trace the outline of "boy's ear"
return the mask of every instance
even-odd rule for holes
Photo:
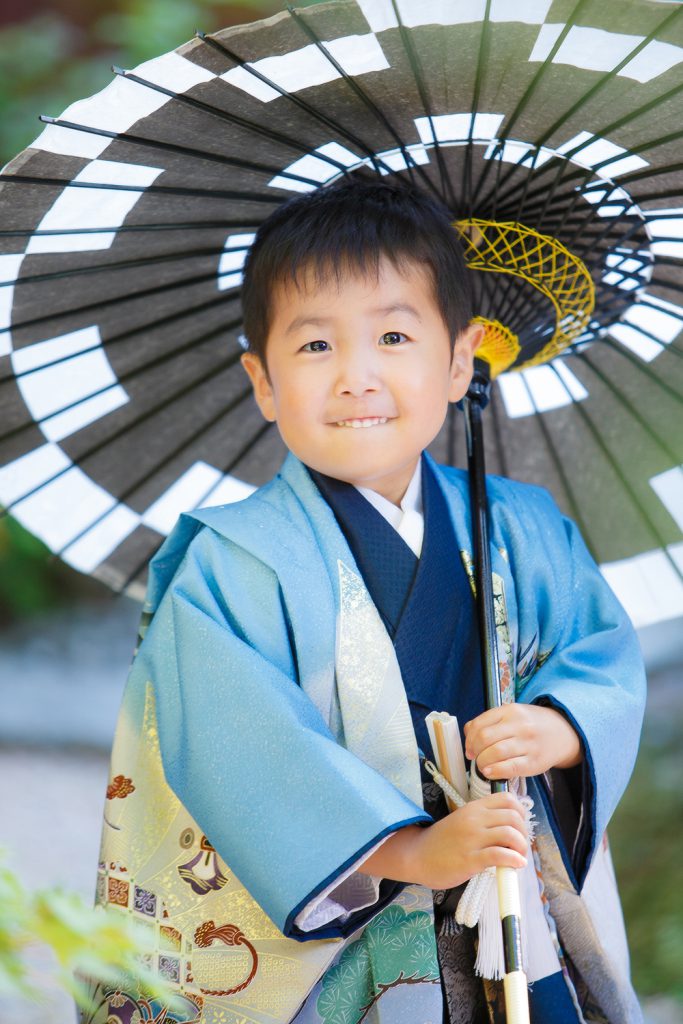
[[[467,393],[473,373],[474,365],[474,354],[484,338],[485,329],[483,325],[478,323],[470,323],[467,328],[457,336],[454,346],[450,372],[449,401],[454,402],[459,401]]]
[[[251,382],[255,399],[259,408],[265,419],[274,423],[276,419],[273,390],[266,371],[264,364],[259,356],[252,352],[246,352],[241,355],[240,360]]]

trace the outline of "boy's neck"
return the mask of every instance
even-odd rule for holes
[[[421,469],[421,458],[418,457],[407,478],[402,480],[392,487],[373,486],[372,484],[354,484],[361,493],[365,491],[371,491],[400,509],[405,497],[411,487],[419,487],[419,477]]]

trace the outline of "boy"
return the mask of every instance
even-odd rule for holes
[[[152,563],[141,641],[127,686],[113,750],[97,897],[147,921],[156,942],[156,967],[184,993],[184,1015],[144,1001],[130,980],[96,992],[100,1010],[87,1019],[358,1024],[456,1024],[503,1019],[499,987],[474,975],[475,935],[452,918],[464,881],[491,865],[523,869],[533,1021],[640,1021],[629,979],[627,950],[603,831],[632,769],[643,710],[643,664],[631,626],[570,523],[543,490],[491,476],[492,564],[505,706],[485,713],[471,580],[471,550],[466,473],[437,465],[424,451],[444,423],[448,405],[466,394],[482,329],[471,323],[465,264],[446,209],[413,188],[355,181],[299,197],[282,206],[259,230],[246,265],[242,296],[248,351],[241,357],[261,412],[276,425],[290,453],[277,477],[243,502],[184,515]],[[510,793],[484,797],[449,815],[419,761],[433,756],[423,718],[433,709],[457,713],[469,755],[487,778],[527,777],[537,819],[532,862],[527,863],[527,832],[521,805]]]

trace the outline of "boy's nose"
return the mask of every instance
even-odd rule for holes
[[[339,371],[335,390],[338,395],[352,395],[356,397],[375,392],[381,389],[381,383],[369,359],[356,357],[345,360]]]

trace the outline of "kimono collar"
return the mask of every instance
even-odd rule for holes
[[[355,487],[390,524],[395,529],[419,559],[421,553],[424,533],[424,516],[423,512],[421,459],[418,459],[416,467],[399,507],[374,490],[364,487]]]

